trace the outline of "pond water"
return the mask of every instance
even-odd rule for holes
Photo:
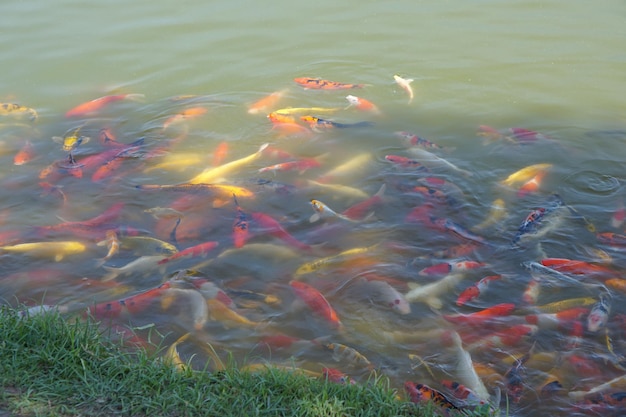
[[[176,347],[183,361],[219,367],[209,343],[221,360],[296,366],[319,374],[324,367],[335,368],[364,384],[372,371],[385,375],[403,396],[406,381],[426,384],[447,394],[444,380],[455,380],[480,391],[485,399],[509,409],[509,416],[620,414],[624,381],[600,386],[624,374],[625,337],[623,224],[626,117],[622,87],[626,79],[624,2],[546,1],[422,1],[270,2],[85,2],[29,0],[0,4],[4,31],[1,39],[0,120],[0,298],[10,305],[53,305],[70,315],[90,311],[119,332],[132,327],[140,338],[168,346],[190,332]],[[294,82],[303,76],[360,85],[351,89],[311,89]],[[584,265],[557,265],[565,275],[526,266],[552,257],[584,261]],[[490,276],[475,299],[457,303],[463,291]],[[378,111],[348,106],[347,94],[370,100]],[[311,222],[313,198],[327,205],[319,220]],[[292,170],[261,169],[292,160],[304,164]],[[255,112],[251,106],[274,92],[278,99]],[[108,99],[68,114],[70,109],[101,96]],[[414,97],[393,79],[410,79]],[[604,308],[608,323],[590,323]],[[305,116],[319,117],[335,124],[309,123]],[[154,187],[194,182],[213,186]],[[189,248],[198,248],[190,255],[168,258]],[[280,114],[294,123],[276,123]],[[394,155],[415,161],[400,163]],[[351,348],[369,360],[358,360]],[[560,316],[535,315],[561,311]]]

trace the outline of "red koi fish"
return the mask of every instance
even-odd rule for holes
[[[486,290],[491,282],[501,279],[502,275],[490,275],[492,276],[487,276],[478,281],[477,283],[465,289],[458,297],[456,303],[458,306],[462,306],[473,300],[479,296]]]
[[[547,136],[535,131],[523,128],[512,127],[507,130],[510,132],[513,138],[520,142],[524,143],[533,142],[540,140],[545,140],[549,138]]]
[[[215,241],[209,241],[185,249],[177,253],[158,262],[158,264],[162,264],[178,259],[188,257],[194,257],[205,256],[219,245],[219,242]]]
[[[420,403],[433,402],[438,406],[448,410],[457,410],[458,408],[442,393],[424,384],[407,381],[404,385],[405,390],[409,396],[410,401],[414,403]]]
[[[381,114],[378,108],[375,104],[370,101],[363,98],[357,97],[353,95],[349,95],[345,97],[349,103],[349,107],[353,107],[361,111],[368,112],[375,114]]]
[[[484,263],[473,261],[459,261],[461,262],[447,263],[448,262],[441,263],[424,268],[418,272],[418,275],[425,276],[439,276],[448,274],[453,272],[466,271],[471,269],[475,269],[480,268],[487,265]]]
[[[598,274],[603,274],[614,275],[615,271],[608,267],[583,261],[560,258],[545,258],[540,261],[541,264],[557,271],[569,273],[577,275]]]
[[[324,367],[322,370],[323,377],[330,382],[342,385],[356,384],[356,382],[346,374],[342,372],[335,368],[330,368]]]
[[[423,204],[413,209],[406,217],[406,222],[416,222],[421,223],[425,226],[435,230],[449,232],[463,239],[486,245],[490,244],[486,240],[486,239],[472,232],[468,229],[449,219],[437,217],[433,215],[434,207],[432,204]]]
[[[175,123],[177,123],[187,119],[194,118],[198,117],[205,114],[208,110],[203,107],[193,107],[183,110],[183,111],[168,118],[163,124],[162,130],[166,130],[170,126]]]
[[[486,308],[477,312],[468,314],[450,315],[443,315],[443,318],[450,322],[457,324],[470,325],[480,325],[489,321],[510,315],[515,310],[515,304],[511,303],[502,303]]]
[[[339,329],[343,327],[336,312],[324,296],[315,288],[301,281],[291,280],[289,283],[295,294],[306,303],[308,307],[327,321],[332,326]]]
[[[237,213],[232,227],[232,236],[235,248],[240,248],[245,245],[245,244],[250,237],[249,234],[249,225],[246,213],[242,209],[239,205],[235,194],[233,194],[235,204]]]
[[[114,221],[121,215],[121,212],[125,204],[120,202],[113,205],[99,215],[88,220],[72,222],[65,221],[56,225],[44,226],[38,226],[34,229],[40,234],[44,234],[53,231],[67,231],[75,229],[84,229],[95,228]],[[101,234],[105,234],[104,230]]]
[[[624,223],[626,219],[626,206],[625,206],[623,201],[619,203],[619,204],[611,216],[611,222],[610,220],[611,226],[615,229],[617,229],[621,227]]]
[[[602,233],[597,233],[596,236],[597,240],[601,243],[616,247],[626,247],[626,235],[610,232],[604,232]]]
[[[15,155],[13,159],[15,165],[23,165],[27,163],[33,159],[35,154],[34,148],[32,144],[29,140],[26,140],[24,144],[21,148]]]
[[[120,300],[100,303],[87,309],[86,314],[90,315],[99,320],[104,319],[110,319],[119,317],[123,312],[127,311],[128,313],[135,314],[144,310],[150,306],[156,298],[164,294],[166,290],[172,287],[171,280],[166,282],[156,287],[130,297]]]
[[[300,241],[287,232],[280,224],[280,223],[270,216],[266,214],[258,212],[254,212],[250,214],[252,218],[262,229],[262,231],[266,232],[282,240],[288,244],[301,250],[308,251],[312,247]]]
[[[270,95],[266,96],[255,102],[248,107],[248,114],[257,114],[263,112],[265,112],[276,105],[282,98],[286,92],[286,90],[282,90],[271,93]]]
[[[473,350],[477,348],[483,349],[509,347],[518,346],[526,336],[530,336],[534,334],[538,331],[538,327],[536,325],[526,324],[522,324],[518,325],[515,325],[502,331],[496,332],[480,338],[474,343],[468,347],[468,350]],[[472,337],[467,337],[467,342],[470,342],[470,339],[476,340],[477,335]],[[463,341],[466,341],[465,336]]]
[[[65,117],[69,118],[72,117],[80,117],[90,115],[100,110],[109,104],[118,101],[126,99],[133,100],[140,100],[146,97],[142,94],[120,94],[118,95],[109,95],[90,101],[81,104],[73,108],[66,112]]]
[[[302,77],[294,78],[294,81],[301,86],[306,89],[338,90],[343,89],[347,89],[362,88],[366,85],[362,84],[352,84],[342,83],[318,78]]]
[[[382,184],[378,191],[373,195],[365,200],[355,204],[342,212],[342,215],[354,220],[364,220],[370,216],[373,212],[373,210],[384,202],[384,194],[386,189],[386,185]]]

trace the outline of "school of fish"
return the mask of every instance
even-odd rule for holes
[[[158,101],[154,113],[139,117],[141,109],[150,109],[151,98],[137,93],[107,95],[80,103],[42,124],[35,109],[15,102],[0,103],[0,141],[14,165],[0,176],[5,194],[0,212],[0,300],[24,309],[23,314],[42,314],[54,310],[68,316],[93,317],[130,343],[150,350],[164,340],[163,359],[177,367],[220,370],[231,355],[252,373],[274,367],[341,384],[366,384],[371,375],[385,375],[404,402],[434,402],[442,414],[484,407],[514,416],[551,415],[624,415],[626,411],[626,351],[625,204],[619,194],[590,203],[605,206],[601,215],[570,199],[557,174],[574,169],[550,154],[569,155],[566,143],[557,137],[520,127],[475,126],[472,147],[532,156],[534,162],[521,166],[515,162],[492,183],[485,183],[483,171],[448,139],[423,138],[417,126],[377,131],[379,124],[390,124],[389,111],[368,94],[374,85],[301,76],[279,89],[243,102],[224,102],[213,96],[182,95]],[[265,130],[263,137],[212,132],[223,110],[234,107]],[[401,107],[419,107],[418,82],[393,74],[385,85]],[[339,144],[373,132],[386,142],[379,152],[341,152]],[[36,197],[20,204],[37,205],[42,216],[26,218],[9,194],[26,186]],[[126,127],[134,117],[144,120],[140,135]],[[484,190],[490,190],[492,199],[483,201]]]

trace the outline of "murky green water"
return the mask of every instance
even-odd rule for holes
[[[442,390],[442,379],[461,379],[457,353],[448,336],[432,335],[436,328],[459,332],[492,398],[499,391],[511,394],[511,356],[547,355],[546,363],[525,362],[521,402],[511,405],[510,416],[583,413],[568,392],[585,391],[624,373],[619,362],[624,346],[622,294],[605,281],[623,271],[623,252],[600,242],[580,217],[594,224],[598,232],[624,233],[611,219],[623,202],[626,120],[622,86],[626,80],[624,5],[616,0],[599,4],[580,1],[512,2],[4,2],[2,5],[0,103],[18,103],[38,112],[36,122],[0,113],[0,244],[7,246],[26,242],[75,241],[86,245],[85,251],[56,262],[50,257],[3,253],[0,268],[0,296],[9,304],[57,304],[81,312],[95,302],[112,302],[154,288],[181,270],[193,269],[228,293],[239,313],[258,324],[225,323],[214,309],[209,315],[195,286],[174,281],[176,289],[159,292],[137,311],[112,303],[123,310],[116,323],[149,328],[138,331],[142,338],[157,331],[166,335],[166,345],[189,331],[195,335],[178,346],[183,360],[195,353],[197,363],[207,356],[203,347],[210,340],[223,359],[231,351],[237,360],[293,363],[319,373],[323,366],[336,367],[362,383],[372,367],[389,376],[400,392],[405,381],[421,382]],[[544,279],[538,305],[585,295],[596,300],[608,290],[612,299],[608,331],[584,332],[578,342],[571,340],[575,325],[548,326],[510,346],[490,346],[487,338],[528,320],[534,311],[522,298],[532,276],[519,264],[548,257],[597,261],[597,248],[611,256],[611,275],[583,278],[584,286]],[[400,314],[381,303],[377,288],[359,279],[365,273],[383,278],[403,294],[409,292],[408,283],[428,284],[436,279],[417,274],[430,265],[459,259],[428,257],[468,240],[433,224],[433,219],[448,219],[470,229],[485,220],[495,199],[503,199],[507,215],[479,233],[488,243],[462,258],[487,263],[440,294],[441,304],[411,302],[411,314]],[[101,259],[107,254],[105,231],[114,229],[121,238],[125,230],[175,243],[180,251],[206,241],[220,242],[204,259],[181,259],[107,281]],[[137,185],[184,183],[212,165],[215,152],[221,143],[229,145],[221,164],[251,155],[264,143],[293,155],[287,158],[265,152],[261,157],[227,173],[225,183],[246,188],[255,194],[248,198],[238,190],[239,213],[229,191],[216,200],[213,195],[197,194],[188,202],[189,192],[137,190]],[[296,277],[322,291],[344,325],[339,330],[298,303],[289,282],[302,264],[348,250],[373,246],[366,255],[330,264],[314,273]],[[303,131],[288,135],[263,116],[282,107],[340,107],[333,115],[310,112],[313,115],[346,124],[369,121],[365,127],[308,130],[308,124],[297,120]],[[410,131],[448,149],[431,151],[472,174],[435,166],[429,173],[396,166],[385,159],[386,155],[417,157],[393,132]],[[561,222],[545,234],[512,249],[510,244],[522,221],[537,207],[550,207],[550,195],[556,193],[576,212],[559,211]],[[385,200],[362,222],[327,219],[312,224],[310,199],[318,199],[340,213],[385,186]],[[499,303],[515,303],[517,309],[506,318],[477,331],[442,319],[441,314],[467,314]],[[537,191],[521,196],[499,183],[517,170],[539,162],[553,164]],[[444,178],[461,188],[461,193],[445,189],[448,199],[434,202],[411,190],[424,176]],[[88,116],[64,117],[73,106],[109,94],[143,94],[141,99],[115,101]],[[294,77],[319,77],[340,82],[366,84],[361,90],[307,91],[293,82]],[[370,156],[333,181],[349,190],[321,188],[308,182],[361,154]],[[121,267],[142,256],[161,255],[145,242],[134,250],[123,240],[120,252],[105,261],[104,267]],[[303,172],[258,173],[259,168],[297,158],[318,158],[320,165]],[[486,275],[504,276],[468,306],[456,306],[456,297]],[[312,251],[294,249],[294,243],[272,236],[255,213],[267,214]],[[354,363],[324,348],[320,343],[342,343],[366,355],[373,365]],[[118,217],[64,229],[40,227],[94,218],[116,203],[125,203]],[[72,152],[76,165],[52,138],[78,133],[91,138]],[[252,238],[240,249],[233,249],[233,222],[246,216]],[[345,108],[348,93],[370,100],[378,106],[380,115]],[[143,138],[140,146],[115,159],[114,145],[101,141],[101,128],[126,145]],[[259,114],[248,114],[248,106],[275,91],[283,91],[282,100]],[[178,214],[158,220],[143,211],[155,207],[175,208],[183,216],[174,230]],[[280,335],[304,339],[288,347],[273,346],[269,354],[263,344]],[[394,82],[393,74],[412,79],[416,98],[409,105],[407,93]],[[528,128],[543,135],[531,144],[517,137],[508,128]],[[28,140],[32,144],[32,159],[15,166],[13,158]],[[108,153],[109,168],[104,179],[93,181],[104,160],[93,162],[93,155]],[[504,135],[491,141],[477,135],[480,125],[492,126]],[[548,395],[542,388],[550,377],[560,381],[564,389]],[[416,219],[414,209],[428,202],[436,204],[429,216]],[[247,290],[275,296],[278,300],[257,297],[237,291]],[[614,355],[607,349],[606,334],[613,338]],[[425,362],[408,359],[418,353]]]

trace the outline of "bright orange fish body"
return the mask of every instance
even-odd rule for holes
[[[303,282],[293,280],[289,283],[295,294],[306,303],[308,307],[327,321],[334,327],[339,328],[343,327],[336,312],[324,296],[315,288]]]
[[[72,117],[76,117],[85,116],[93,113],[103,108],[107,105],[114,102],[126,99],[130,99],[144,97],[142,94],[120,94],[118,95],[110,95],[101,97],[81,104],[73,108],[66,112],[65,117],[69,118]]]
[[[348,89],[361,88],[365,86],[364,84],[352,84],[342,83],[318,78],[300,77],[293,80],[300,85],[306,89],[338,90],[344,89]]]

